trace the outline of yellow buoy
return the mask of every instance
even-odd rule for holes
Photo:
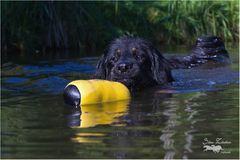
[[[100,103],[111,102],[130,99],[130,93],[127,87],[124,85],[118,82],[116,82],[104,80],[92,79],[94,80],[78,80],[71,82],[65,87],[64,92],[64,99],[66,103],[72,105],[76,106],[83,105],[96,104]]]

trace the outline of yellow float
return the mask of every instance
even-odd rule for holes
[[[109,81],[105,80],[94,79],[92,80],[78,80],[70,82],[65,88],[64,91],[64,99],[66,103],[71,105],[78,106],[86,105],[103,103],[110,102],[125,100],[131,99],[130,98],[130,93],[127,87],[124,85],[118,82]]]

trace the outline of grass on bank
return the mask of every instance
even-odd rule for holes
[[[177,44],[192,45],[199,36],[208,34],[211,35],[217,35],[223,38],[225,42],[236,43],[239,38],[238,26],[239,18],[239,2],[234,0],[232,1],[180,1],[175,0],[171,1],[158,1],[148,2],[126,1],[115,1],[93,2],[81,1],[77,2],[29,1],[23,2],[5,1],[1,1],[1,17],[2,49],[6,52],[14,48],[21,50],[69,49],[78,49],[87,52],[95,52],[104,48],[109,42],[113,38],[126,34],[132,34],[145,37],[157,44]]]

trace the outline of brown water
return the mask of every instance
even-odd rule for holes
[[[129,101],[88,106],[78,109],[67,110],[62,97],[62,90],[69,81],[77,79],[88,79],[95,69],[95,65],[98,58],[91,57],[76,59],[58,59],[54,61],[41,61],[33,64],[12,62],[3,64],[2,68],[1,91],[1,158],[156,158],[239,158],[239,104],[238,53],[237,49],[230,50],[233,63],[227,66],[213,66],[205,65],[201,67],[187,70],[174,70],[173,74],[176,81],[169,85],[169,89],[161,90],[156,87],[138,93]],[[207,146],[220,145],[223,150],[215,153],[211,150],[204,151],[204,141]],[[217,143],[216,138],[223,138]],[[176,54],[176,51],[170,51],[171,54]]]

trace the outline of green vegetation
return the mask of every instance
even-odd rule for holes
[[[87,52],[97,52],[102,49],[108,44],[110,40],[124,34],[132,34],[145,37],[158,44],[182,44],[189,45],[193,44],[198,36],[209,34],[221,36],[227,42],[234,43],[238,42],[239,36],[238,26],[239,22],[239,1],[175,1],[158,1],[148,2],[122,1],[86,2],[87,1],[75,2],[31,1],[25,2],[1,1],[1,25],[2,39],[1,43],[3,52],[9,53],[12,49],[30,51],[52,49],[78,49]]]

